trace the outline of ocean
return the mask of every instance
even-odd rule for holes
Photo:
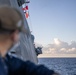
[[[38,59],[39,63],[39,64],[43,64],[50,69],[52,69],[56,71],[62,75],[76,75],[76,58],[40,58]]]

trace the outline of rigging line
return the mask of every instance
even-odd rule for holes
[[[32,32],[33,34],[34,32],[33,31],[33,27],[30,15],[29,13],[29,17],[30,25]]]

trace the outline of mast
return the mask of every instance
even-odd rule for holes
[[[22,14],[24,21],[24,28],[26,29],[26,33],[21,32],[23,33],[19,34],[21,35],[20,39],[20,43],[19,41],[20,45],[21,46],[17,47],[18,48],[13,51],[15,51],[15,55],[19,58],[20,58],[25,61],[28,60],[33,61],[31,62],[37,63],[37,57],[35,51],[34,46],[32,42],[30,30],[28,26],[27,20],[26,19],[24,15],[24,13],[22,9],[22,6],[25,2],[25,4],[30,2],[27,0],[0,0],[0,5],[7,5],[17,8]]]

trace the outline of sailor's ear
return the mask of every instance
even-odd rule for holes
[[[14,41],[15,37],[15,32],[12,32],[10,35],[11,40]]]
[[[10,36],[11,40],[14,42],[18,42],[19,38],[19,31],[17,30],[13,32]]]

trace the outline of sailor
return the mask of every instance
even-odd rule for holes
[[[7,71],[8,69],[8,75],[59,75],[54,72],[54,71],[47,68],[43,65],[38,65],[40,66],[33,64],[35,63],[33,63],[29,61],[24,61],[15,57],[12,56],[12,57],[7,54],[10,49],[19,41],[19,34],[21,31],[26,32],[23,28],[22,24],[23,26],[23,19],[21,14],[17,9],[7,6],[1,6],[0,9],[0,47],[1,51],[0,49],[1,56],[5,57],[4,58],[4,60],[8,68]]]

